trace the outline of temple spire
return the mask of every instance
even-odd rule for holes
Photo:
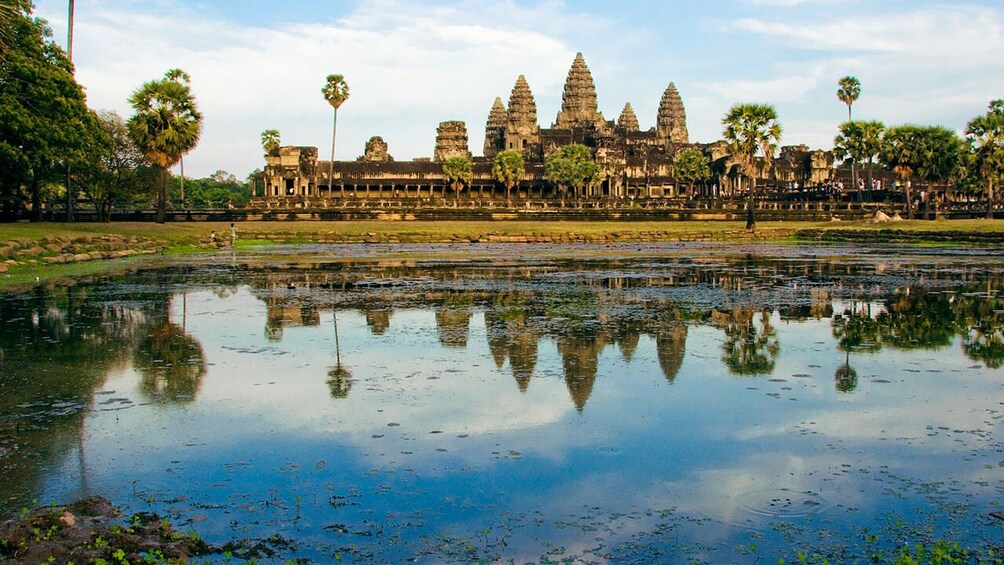
[[[593,125],[600,126],[604,123],[602,114],[598,112],[597,96],[594,81],[581,52],[576,54],[576,56],[567,76],[562,97],[562,109],[558,112],[555,122],[554,128],[563,129]]]
[[[484,156],[491,158],[505,148],[505,134],[508,117],[508,113],[505,108],[500,97],[496,97],[489,113],[486,125],[484,145]]]
[[[625,106],[620,115],[617,122],[617,126],[629,133],[638,132],[640,128],[636,115],[629,101]]]
[[[524,75],[519,76],[512,90],[507,111],[507,120],[505,136],[505,148],[521,151],[526,158],[539,144],[539,126],[537,122],[537,108],[534,98]]]
[[[664,143],[681,144],[689,144],[689,136],[686,121],[686,115],[682,100],[674,83],[670,82],[661,99],[657,119],[657,135]]]

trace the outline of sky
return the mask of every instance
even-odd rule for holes
[[[1000,0],[679,0],[610,2],[605,0],[362,0],[86,0],[75,3],[73,55],[78,81],[85,87],[90,107],[130,117],[129,95],[146,81],[161,78],[168,69],[181,68],[192,76],[192,90],[206,119],[199,145],[184,159],[186,176],[203,177],[222,169],[241,178],[264,164],[259,134],[266,129],[278,129],[284,145],[317,146],[324,160],[331,152],[332,109],[319,93],[328,73],[344,74],[351,94],[337,114],[336,160],[356,160],[370,136],[381,135],[397,161],[432,156],[438,123],[449,120],[466,121],[471,152],[481,156],[486,118],[496,96],[506,103],[518,75],[524,74],[534,95],[541,127],[550,127],[560,107],[563,84],[576,53],[582,52],[596,84],[599,109],[608,120],[616,120],[627,101],[633,106],[642,129],[654,127],[660,98],[670,81],[676,84],[686,108],[691,141],[705,143],[721,139],[721,119],[735,102],[765,102],[775,105],[784,131],[782,145],[806,144],[813,148],[831,149],[838,124],[847,119],[847,108],[835,97],[839,77],[855,75],[863,86],[853,109],[854,119],[879,119],[889,126],[904,124],[941,125],[962,132],[970,119],[985,112],[990,99],[1004,98],[1004,1]],[[48,20],[57,42],[66,46],[67,0],[36,0],[36,15]]]

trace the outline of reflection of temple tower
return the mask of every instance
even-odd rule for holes
[[[659,363],[665,378],[672,383],[681,368],[684,357],[688,327],[681,324],[659,330],[656,336],[656,350]]]
[[[562,358],[566,384],[576,409],[581,412],[589,398],[598,372],[598,356],[606,344],[600,336],[561,336],[557,342],[557,349]]]
[[[374,335],[382,335],[390,328],[390,319],[393,313],[393,309],[366,309],[362,310],[366,320],[367,325]]]
[[[308,327],[320,325],[320,315],[316,305],[310,302],[295,303],[286,298],[278,298],[272,297],[266,299],[266,335],[269,341],[281,341],[284,327]]]
[[[451,308],[443,308],[436,310],[435,315],[440,342],[444,347],[454,347],[461,348],[466,347],[468,338],[470,321],[472,315],[471,311],[467,309]]]
[[[502,369],[508,356],[513,376],[521,393],[527,391],[537,360],[539,335],[535,328],[528,324],[526,312],[520,304],[510,308],[490,309],[485,311],[484,316],[489,348],[498,369]]]

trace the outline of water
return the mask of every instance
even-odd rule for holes
[[[950,539],[981,551],[1000,543],[1003,522],[989,515],[1004,510],[1004,298],[1004,257],[986,250],[630,244],[574,247],[523,246],[471,247],[290,246],[258,254],[217,256],[2,296],[0,336],[0,510],[9,517],[23,508],[102,494],[127,512],[155,511],[210,541],[261,540],[281,558],[355,562],[749,562],[807,551],[849,560],[910,542]]]

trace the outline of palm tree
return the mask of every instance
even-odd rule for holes
[[[751,183],[748,197],[747,220],[747,229],[755,229],[755,221],[753,213],[753,205],[757,174],[763,174],[769,169],[782,134],[782,130],[775,108],[770,104],[746,103],[734,105],[722,120],[724,140],[728,143],[732,156],[739,164]],[[757,156],[762,156],[760,171],[756,170]]]
[[[191,150],[197,145],[201,132],[203,117],[199,111],[190,88],[188,75],[178,68],[167,71],[163,79],[146,82],[132,94],[129,100],[136,112],[127,123],[131,137],[147,159],[160,169],[160,184],[157,201],[157,223],[165,223],[167,190],[167,169],[180,161],[183,155]]]
[[[337,74],[331,74],[326,77],[326,82],[321,91],[325,99],[333,107],[333,131],[332,136],[331,159],[329,166],[328,191],[332,190],[333,180],[333,168],[335,149],[335,141],[337,122],[337,112],[339,108],[349,97],[349,87],[345,81],[343,75]]]
[[[860,81],[856,77],[850,76],[845,76],[838,81],[839,88],[836,94],[839,100],[843,103],[847,105],[848,111],[848,121],[852,121],[852,105],[859,97],[861,89]]]
[[[262,132],[261,137],[261,143],[266,156],[277,150],[281,145],[280,131],[273,129],[267,129]]]
[[[473,164],[470,158],[463,156],[454,156],[446,159],[443,165],[443,173],[445,178],[455,192],[455,199],[458,195],[464,184],[470,184],[473,179]]]
[[[853,122],[851,110],[853,103],[859,98],[861,87],[859,80],[855,77],[851,76],[845,76],[838,81],[839,88],[836,94],[839,100],[848,106],[848,121]],[[855,188],[858,188],[858,183],[856,165],[856,161],[851,161],[852,182]]]
[[[869,188],[872,180],[872,167],[875,157],[881,149],[882,137],[885,127],[882,122],[876,121],[853,122],[847,121],[839,126],[840,133],[834,139],[834,154],[839,159],[852,162],[852,167],[859,163],[867,161],[869,173]],[[858,190],[858,199],[862,200],[861,190]]]
[[[988,201],[987,218],[992,218],[993,214],[994,188],[994,180],[1000,178],[1004,172],[1004,100],[995,100],[990,103],[989,110],[985,115],[977,116],[968,123],[965,133],[970,143],[975,161],[981,175],[987,183],[987,195]]]
[[[525,162],[520,152],[513,150],[506,150],[498,153],[494,158],[492,171],[494,178],[504,185],[506,189],[507,202],[512,188],[523,179],[525,172]]]

